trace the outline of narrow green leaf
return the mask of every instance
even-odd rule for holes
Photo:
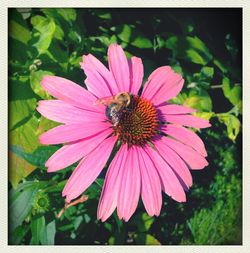
[[[55,241],[56,227],[55,220],[53,220],[53,221],[49,223],[46,227],[47,228],[44,228],[40,235],[40,240],[42,245],[53,245],[55,244],[54,239]]]
[[[39,216],[41,217],[34,218],[32,219],[31,224],[31,230],[32,236],[30,244],[33,245],[39,245],[40,241],[41,241],[41,237],[43,236],[45,228],[45,217],[43,216]]]

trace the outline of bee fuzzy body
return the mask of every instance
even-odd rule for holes
[[[105,112],[107,118],[112,122],[114,126],[117,126],[124,112],[124,111],[128,111],[132,110],[130,108],[133,102],[133,96],[129,93],[125,92],[121,92],[114,96],[105,98],[99,99],[96,104],[102,104],[106,105],[106,109]]]
[[[112,104],[112,105],[106,107],[106,112],[105,112],[108,119],[111,120],[114,126],[117,126],[121,117],[122,117],[122,110],[119,109],[118,111],[117,106],[116,104]]]

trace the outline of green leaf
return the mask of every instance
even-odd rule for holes
[[[10,19],[9,26],[9,33],[10,37],[19,41],[25,44],[31,39],[31,35],[30,31],[23,26],[16,22],[17,21],[11,20]]]
[[[196,109],[200,111],[211,112],[212,108],[212,101],[209,95],[206,90],[202,89],[198,90],[200,91],[192,90],[190,91],[188,96],[184,101],[183,105]]]
[[[115,237],[113,236],[111,236],[108,241],[108,244],[111,245],[115,245]]]
[[[61,124],[56,122],[55,122],[46,118],[42,116],[41,116],[38,122],[39,122],[38,124],[37,133],[36,131],[37,136],[38,136],[46,131],[55,127]]]
[[[130,42],[131,37],[132,33],[132,29],[131,26],[130,26],[126,24],[124,24],[124,25],[116,27],[116,31],[120,34],[117,35],[119,39],[120,38],[123,41],[128,43],[129,42]]]
[[[54,38],[58,39],[59,40],[63,40],[64,38],[64,32],[62,28],[58,25],[56,25],[54,36]]]
[[[210,120],[215,114],[214,112],[197,112],[195,113],[194,114],[194,115],[200,118],[202,118],[206,120]]]
[[[17,227],[11,234],[10,232],[10,244],[13,245],[18,245],[20,244],[27,233],[29,229],[29,226],[21,226]]]
[[[77,20],[76,19],[76,11],[74,9],[70,8],[58,8],[57,10],[58,14],[62,16],[65,20],[69,22]]]
[[[139,232],[143,233],[148,231],[152,225],[155,219],[153,218],[155,217],[151,217],[147,215],[147,213],[143,212],[145,213],[139,214],[138,213],[132,221],[133,224],[137,226]]]
[[[58,148],[54,146],[43,146],[39,147],[32,153],[26,153],[20,146],[16,146],[10,145],[10,151],[14,152],[16,155],[25,160],[30,164],[36,167],[44,167],[45,162],[49,159],[50,156],[58,150]]]
[[[112,18],[111,14],[108,10],[102,9],[94,9],[94,12],[98,17],[102,19],[109,20]]]
[[[29,76],[25,75],[24,76],[18,75],[17,77],[13,77],[9,78],[9,82],[10,94],[11,94],[10,99],[11,101],[16,100],[20,100],[34,98],[35,95],[30,87],[29,82]]]
[[[39,31],[39,34],[34,33],[34,35],[38,37],[38,41],[32,46],[36,47],[40,55],[46,52],[50,45],[54,35],[56,27],[54,20],[50,18],[46,18],[42,16],[36,16],[31,18],[31,22],[35,30]]]
[[[131,43],[131,45],[135,46],[136,47],[141,49],[148,48],[152,48],[153,46],[152,42],[142,34],[139,33],[136,37]]]
[[[12,77],[9,81],[10,93],[11,95],[9,105],[10,111],[11,111],[9,119],[9,129],[12,130],[20,125],[24,124],[31,116],[36,107],[36,99],[34,98],[34,94],[29,85],[27,77],[23,77],[18,79],[12,79]]]
[[[206,66],[202,68],[201,71],[202,77],[200,77],[204,80],[211,80],[213,78],[214,72],[214,68],[212,67],[208,67]]]
[[[24,152],[29,153],[33,152],[40,144],[39,145],[38,138],[36,133],[38,126],[38,122],[36,118],[32,116],[29,120],[20,126],[9,132],[9,139],[10,145],[19,146],[17,147],[21,148]],[[20,157],[15,154],[11,151],[10,150],[9,156],[10,154],[9,175],[9,180],[13,186],[14,188],[17,184],[17,183],[28,175],[33,171],[35,167],[31,165],[24,160]]]
[[[202,41],[197,37],[185,36],[186,37],[178,36],[172,36],[167,39],[165,43],[165,47],[170,49],[172,50],[174,55],[197,64],[206,65],[212,58],[212,56],[209,50],[206,46],[204,42]]]
[[[11,90],[10,109],[11,111],[9,119],[9,129],[10,127],[9,139],[10,145],[16,145],[20,147],[27,152],[31,152],[38,147],[38,140],[36,134],[38,122],[34,116],[32,116],[36,106],[36,100],[37,99],[33,98],[34,94],[30,88],[27,77],[21,77],[18,79],[10,79],[10,92]],[[30,174],[35,168],[34,166],[28,163],[21,157],[11,151],[9,153],[9,180],[14,188],[16,187],[20,180],[21,180]]]
[[[175,72],[180,74],[183,75],[183,71],[181,66],[177,64],[175,65],[171,65],[172,68]]]
[[[77,216],[74,220],[73,222],[75,230],[77,230],[78,226],[79,227],[83,220],[83,216]]]
[[[111,224],[107,222],[106,223],[105,221],[104,226],[109,232],[112,232],[112,228],[113,228]]]
[[[161,245],[161,243],[153,236],[149,234],[147,234],[146,237],[145,244],[148,245]]]
[[[9,76],[14,75],[12,74],[17,73],[26,70],[27,72],[30,63],[29,62],[29,55],[31,51],[31,48],[19,41],[10,37],[9,36],[8,46],[9,52],[8,50],[9,63],[9,67],[8,71],[10,72]]]
[[[31,230],[32,236],[30,244],[33,245],[39,245],[40,240],[41,242],[41,237],[43,236],[45,228],[45,217],[43,216],[39,216],[41,217],[34,218],[32,219],[31,224]],[[44,240],[44,237],[43,238]]]
[[[42,88],[41,83],[42,78],[47,75],[53,75],[53,73],[48,71],[39,70],[37,71],[32,71],[30,75],[30,85],[33,91],[39,96],[44,99],[48,99],[51,98],[47,92]]]
[[[192,49],[187,49],[185,53],[186,53],[185,58],[190,61],[198,64],[205,65],[207,62],[197,51],[191,48]]]
[[[28,176],[31,172],[35,170],[36,167],[32,165],[22,158],[11,151],[9,151],[9,165],[8,170],[9,174],[8,175],[9,180],[13,187],[14,188],[16,188],[19,182],[24,178]]]
[[[224,123],[227,127],[227,133],[229,138],[233,141],[235,141],[237,136],[238,136],[239,132],[240,132],[241,124],[238,118],[235,116],[231,114],[227,113],[222,113],[224,114],[217,114],[218,117],[220,121]]]
[[[53,241],[55,240],[56,228],[55,220],[53,220],[53,221],[49,223],[46,227],[47,228],[44,228],[40,235],[40,240],[42,245],[54,245],[55,242]]]
[[[71,40],[76,43],[81,43],[82,41],[82,39],[80,35],[77,31],[73,30],[70,30],[69,34],[68,35]],[[78,57],[80,57],[79,55]]]
[[[20,126],[11,131],[10,130],[9,136],[10,144],[12,145],[21,146],[24,151],[25,152],[30,153],[34,151],[40,144],[39,144],[37,132],[38,130],[38,121],[33,115],[29,120]]]
[[[93,184],[87,189],[86,194],[87,196],[88,194],[89,199],[94,199],[98,196],[100,195],[102,187],[104,183],[104,179],[102,179],[98,178],[97,180],[96,178],[95,184]]]
[[[228,71],[228,70],[220,60],[216,59],[214,59],[213,62],[215,65],[216,66],[220,69],[222,73],[227,73]]]
[[[9,82],[10,94],[10,99],[9,106],[11,113],[10,112],[9,123],[9,129],[12,130],[28,121],[36,107],[36,99],[34,98],[34,94],[29,85],[28,81],[28,77],[24,76],[26,77],[19,77],[18,79],[14,78],[10,78]]]
[[[196,112],[195,111],[194,116],[196,116],[203,119],[208,120],[209,120],[216,114],[213,112]]]
[[[9,126],[10,130],[13,130],[20,125],[24,124],[31,116],[36,106],[36,99],[32,98],[33,99],[19,100],[11,101],[9,104],[10,111],[11,111],[9,119]]]
[[[230,86],[230,82],[229,78],[225,77],[224,76],[222,83],[222,88],[225,96],[229,98],[230,97],[230,93],[231,89]]]
[[[138,234],[135,238],[136,244],[139,245],[161,245],[161,244],[155,237],[150,234],[147,234],[142,233]]]
[[[24,183],[19,186],[16,190],[12,190],[10,193],[9,202],[10,200],[9,210],[10,214],[9,218],[10,230],[12,231],[16,228],[21,225],[24,220],[30,213],[32,209],[32,205],[35,197],[38,191],[39,184],[32,182],[33,183],[28,182],[30,183]]]
[[[232,86],[229,79],[230,78],[224,77],[222,82],[222,86],[223,92],[225,96],[233,105],[241,107],[240,105],[242,101],[241,97],[242,95],[242,90],[241,86]]]
[[[69,59],[67,58],[69,58],[67,50],[63,50],[60,46],[59,42],[54,40],[55,41],[52,41],[48,49],[47,54],[52,60],[56,62],[63,68],[65,72],[67,72],[67,68]],[[79,67],[80,69],[80,66]]]
[[[197,88],[206,89],[206,90],[210,88],[210,84],[214,74],[214,69],[213,67],[209,67],[205,66],[201,68],[200,72],[196,73],[193,74],[193,77],[188,77],[188,79],[191,83],[186,87],[190,88],[197,87]]]
[[[227,34],[225,38],[225,45],[227,49],[230,53],[233,59],[235,59],[237,57],[238,51],[237,45],[235,41],[233,39],[231,35],[232,34]]]
[[[132,45],[138,48],[152,48],[153,46],[152,42],[142,33],[140,31],[136,30],[135,26],[131,25],[123,24],[125,25],[119,25],[115,27],[112,27],[111,30],[114,31],[118,38],[125,42],[124,44],[130,43]]]
[[[196,210],[193,217],[187,222],[187,226],[190,230],[192,234],[192,239],[193,241],[189,244],[204,245],[220,245],[229,242],[231,243],[238,235],[242,229],[240,224],[241,222],[241,216],[235,215],[235,214],[240,212],[242,204],[241,193],[242,189],[241,188],[242,183],[241,180],[233,175],[228,178],[224,173],[219,174],[217,173],[213,181],[212,188],[211,192],[214,200],[208,208],[203,208],[200,210]],[[222,165],[224,168],[225,164],[223,161]],[[185,243],[183,239],[181,244]],[[223,151],[222,155],[225,155]],[[241,235],[238,237],[241,238]],[[230,150],[231,156],[232,154]]]

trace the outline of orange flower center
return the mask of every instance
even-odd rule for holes
[[[117,125],[113,125],[114,135],[118,136],[119,140],[123,143],[127,143],[128,146],[137,145],[143,146],[146,142],[151,140],[151,139],[156,133],[158,125],[157,111],[151,103],[147,100],[138,96],[131,95],[131,101],[129,106],[123,109],[121,114]]]

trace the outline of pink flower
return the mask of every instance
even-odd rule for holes
[[[136,209],[140,194],[147,213],[151,216],[160,214],[162,203],[162,191],[178,202],[186,202],[185,192],[192,184],[192,177],[189,169],[203,169],[208,164],[205,158],[207,154],[202,140],[192,131],[184,127],[205,128],[210,126],[208,121],[191,115],[195,110],[180,105],[168,104],[166,101],[176,96],[182,89],[184,82],[183,78],[168,66],[159,67],[150,75],[142,90],[141,95],[138,95],[143,80],[143,67],[141,59],[133,56],[129,61],[120,45],[112,44],[108,50],[108,56],[109,70],[91,54],[83,56],[81,66],[87,77],[85,81],[88,90],[64,78],[53,76],[45,76],[40,84],[57,100],[40,101],[37,110],[49,119],[63,124],[46,132],[40,136],[40,143],[45,144],[65,144],[58,151],[53,154],[45,164],[48,168],[48,172],[55,172],[81,160],[69,179],[62,193],[68,202],[82,194],[96,179],[106,164],[114,148],[119,149],[110,164],[107,172],[98,207],[98,219],[105,221],[117,207],[118,218],[128,221]],[[123,106],[115,124],[111,115],[106,115],[110,106],[104,102],[109,100],[102,98],[115,96],[121,92],[127,92],[131,100],[127,107]]]

